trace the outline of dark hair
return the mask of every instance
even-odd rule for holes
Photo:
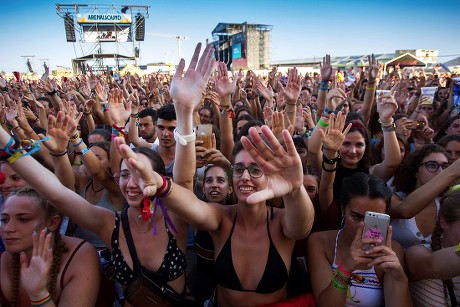
[[[41,97],[37,98],[37,101],[46,101],[49,108],[52,108],[53,106],[52,102],[51,101],[48,97],[42,96],[44,97]]]
[[[400,119],[403,118],[408,118],[408,116],[406,114],[402,113],[398,113],[393,116],[394,122],[395,122]]]
[[[110,151],[111,143],[106,141],[100,141],[90,144],[89,148],[96,147],[98,147],[105,151],[109,160],[110,160]]]
[[[157,120],[157,112],[154,110],[150,108],[146,108],[146,109],[141,110],[138,115],[139,118],[143,118],[149,116],[152,118],[152,122],[155,123]]]
[[[263,125],[264,124],[260,121],[255,119],[252,119],[242,126],[240,131],[236,138],[236,142],[240,140],[242,136],[246,136],[250,133],[248,132],[251,127],[257,126],[262,127]],[[246,115],[245,117],[244,114],[241,119],[245,119],[246,119]],[[243,117],[244,116],[244,118]]]
[[[458,114],[458,115],[450,117],[447,120],[439,129],[433,140],[435,143],[444,136],[447,135],[446,132],[446,131],[449,127],[455,120],[460,119],[460,114]]]
[[[353,198],[362,196],[367,197],[371,199],[376,199],[381,198],[385,200],[386,206],[385,212],[388,213],[390,210],[392,191],[386,184],[383,180],[375,176],[366,174],[361,172],[357,172],[343,179],[342,183],[341,200],[342,208],[345,208],[350,202]]]
[[[432,237],[432,241],[431,245],[433,251],[439,250],[442,248],[441,243],[441,237],[443,231],[440,224],[440,220],[441,216],[447,223],[452,223],[460,219],[460,206],[458,205],[460,202],[460,190],[457,190],[453,192],[447,192],[443,197],[440,202],[440,207],[438,215],[438,219],[437,224],[433,232]]]
[[[224,167],[217,165],[211,164],[207,166],[206,165],[203,176],[203,186],[204,188],[204,184],[206,177],[206,176],[209,170],[213,168],[219,168],[223,170],[228,183],[229,187],[232,187],[231,173],[229,173]],[[229,196],[228,194],[225,200],[225,204],[223,205],[232,205],[233,203],[232,195],[230,194]],[[202,197],[204,201],[207,201],[206,197],[203,192],[203,196]]]
[[[381,153],[384,147],[384,138],[381,138],[374,144],[373,149],[372,159],[373,161],[373,165],[381,163],[383,161]],[[396,133],[397,140],[403,144],[405,151],[405,152],[407,156],[410,151],[410,146],[408,142]]]
[[[407,194],[413,192],[416,186],[418,169],[419,169],[421,163],[425,157],[432,153],[440,153],[444,154],[447,159],[447,154],[444,148],[436,144],[428,144],[419,148],[410,154],[406,156],[395,174],[395,178],[393,184],[396,192],[403,192]]]
[[[141,154],[147,157],[151,162],[153,170],[158,173],[164,175],[166,175],[165,170],[165,166],[164,162],[159,154],[149,148],[143,147],[136,147],[132,149],[134,153]]]
[[[452,142],[453,141],[460,142],[460,135],[456,134],[449,134],[451,135],[446,135],[439,139],[436,143],[437,144],[444,148],[448,145],[448,143]]]
[[[244,111],[247,111],[249,115],[251,115],[252,118],[252,111],[249,107],[243,106],[239,108],[238,107],[238,111],[237,109],[235,116],[237,122],[240,119],[240,113]],[[244,114],[242,115],[241,116],[246,115]],[[253,117],[252,119],[254,119]]]
[[[214,119],[214,112],[212,108],[208,106],[205,105],[200,108],[198,113],[202,112],[200,111],[204,109],[209,111],[210,113],[211,119]]]
[[[176,120],[176,113],[174,107],[174,105],[170,104],[166,104],[157,110],[157,118],[162,119],[168,121]]]
[[[360,121],[363,125],[364,123],[364,117],[361,113],[357,112],[349,112],[349,113],[346,117],[346,122],[353,122]]]
[[[352,121],[348,122],[347,122],[345,126],[346,126],[351,122],[352,126],[349,131],[348,134],[354,132],[359,132],[363,137],[365,141],[365,150],[363,156],[358,163],[358,167],[361,168],[369,168],[371,156],[371,148],[369,132],[367,129],[361,122],[357,121]]]
[[[88,138],[92,135],[101,135],[104,139],[105,141],[110,142],[111,142],[111,132],[109,130],[100,128],[97,128],[95,129],[89,133]]]

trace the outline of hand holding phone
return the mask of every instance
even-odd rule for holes
[[[198,125],[197,128],[197,140],[200,140],[204,142],[201,146],[207,148],[205,149],[210,149],[213,147],[212,144],[212,125],[208,124],[203,124],[205,125]]]
[[[365,223],[362,235],[362,238],[372,238],[381,240],[381,244],[385,244],[387,239],[388,229],[390,222],[390,216],[386,214],[369,211],[365,213],[364,223]],[[376,245],[370,244],[366,244],[362,249],[367,250],[375,246]]]

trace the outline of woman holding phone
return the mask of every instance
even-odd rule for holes
[[[384,302],[386,306],[412,306],[408,286],[408,281],[404,271],[404,256],[399,245],[392,240],[392,234],[391,225],[388,229],[386,238],[363,238],[363,231],[365,226],[363,222],[366,212],[371,211],[375,214],[388,213],[391,200],[391,191],[384,182],[376,177],[361,173],[356,173],[344,179],[341,197],[344,220],[344,228],[337,230],[313,233],[309,238],[308,245],[309,256],[308,263],[314,295],[319,306],[380,306]]]

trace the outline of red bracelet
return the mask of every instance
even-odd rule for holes
[[[168,177],[164,176],[160,174],[163,180],[163,184],[162,185],[157,191],[155,194],[155,196],[160,198],[165,197],[169,195],[171,191],[171,179]]]
[[[343,268],[341,261],[338,265],[339,270],[344,274],[348,276],[349,276],[353,273],[352,272],[345,270],[344,267]]]
[[[161,178],[162,176],[163,181],[162,185],[158,190],[157,188],[156,194],[161,194],[165,188],[167,184],[167,180],[165,176],[160,174]]]

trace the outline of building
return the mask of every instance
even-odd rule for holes
[[[255,24],[250,24],[246,22],[241,24],[229,23],[219,23],[212,32],[213,41],[212,43],[215,50],[215,58],[219,61],[225,62],[229,68],[234,70],[243,69],[257,70],[260,69],[268,69],[270,66],[270,32],[274,26],[269,25]]]

